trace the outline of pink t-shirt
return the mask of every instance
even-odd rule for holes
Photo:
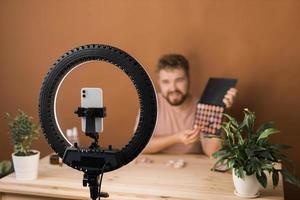
[[[169,104],[167,100],[163,97],[161,93],[157,93],[158,103],[158,115],[156,127],[154,131],[153,136],[165,136],[175,134],[180,131],[188,129],[192,129],[193,124],[196,111],[197,103],[197,99],[191,96],[188,98],[191,98],[188,105],[184,109],[179,111],[175,109],[175,107]],[[161,151],[163,153],[202,153],[202,149],[200,141],[190,145],[177,144]]]

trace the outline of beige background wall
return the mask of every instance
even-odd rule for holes
[[[258,122],[273,120],[282,132],[273,137],[273,141],[290,144],[294,148],[286,152],[294,162],[300,176],[299,142],[300,96],[300,55],[300,1],[253,0],[249,1],[233,0],[224,1],[220,0],[186,1],[181,0],[151,1],[127,0],[128,1],[102,0],[76,1],[0,0],[0,89],[1,93],[0,116],[0,159],[9,159],[12,149],[7,132],[7,123],[3,116],[6,111],[15,114],[18,107],[37,119],[37,110],[39,90],[43,78],[52,63],[68,49],[90,43],[103,43],[113,45],[127,51],[143,64],[154,80],[155,78],[155,64],[159,56],[166,53],[182,53],[190,60],[192,75],[192,92],[195,96],[200,94],[209,76],[226,76],[239,78],[238,88],[239,92],[236,103],[230,112],[240,118],[242,108],[248,107],[258,114]],[[122,146],[130,136],[137,109],[137,97],[131,84],[122,73],[106,64],[92,63],[74,73],[62,88],[59,106],[63,130],[74,125],[79,126],[79,120],[70,113],[79,103],[79,88],[83,85],[99,85],[105,87],[105,103],[109,109],[109,116],[106,120],[102,143],[106,145]],[[51,152],[43,136],[33,145],[45,155]],[[285,184],[286,199],[292,199],[300,190]]]

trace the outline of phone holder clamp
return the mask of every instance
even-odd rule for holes
[[[96,142],[92,143],[91,147],[98,147],[98,141],[99,135],[97,131],[96,132],[95,122],[96,118],[102,118],[106,117],[106,107],[99,108],[99,107],[94,108],[92,107],[84,108],[86,107],[79,107],[73,112],[79,117],[85,117],[86,119],[85,134],[90,137],[94,139],[95,141]]]

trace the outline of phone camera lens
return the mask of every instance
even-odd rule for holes
[[[87,95],[83,95],[83,98],[87,97],[85,96]]]
[[[83,90],[82,93],[85,93],[87,91]]]

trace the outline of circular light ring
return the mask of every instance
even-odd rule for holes
[[[125,52],[117,48],[111,46],[98,44],[91,44],[72,49],[59,58],[55,64],[50,69],[43,81],[40,93],[39,102],[39,116],[42,129],[45,136],[52,149],[62,158],[67,148],[71,146],[59,127],[56,114],[56,99],[59,88],[65,77],[74,69],[81,64],[90,61],[103,61],[108,62],[116,66],[125,72],[129,77],[133,83],[138,93],[140,109],[139,122],[136,130],[133,136],[127,145],[124,146],[118,153],[118,163],[113,166],[110,165],[105,167],[104,172],[112,171],[130,162],[139,155],[149,141],[155,128],[157,116],[157,101],[155,89],[150,78],[142,66],[132,57]],[[64,163],[76,169],[84,171],[86,169],[80,169],[76,166],[73,166],[72,163]],[[97,152],[97,154],[106,154],[106,152],[102,151],[101,152]],[[90,151],[92,150],[86,149],[83,151]]]

